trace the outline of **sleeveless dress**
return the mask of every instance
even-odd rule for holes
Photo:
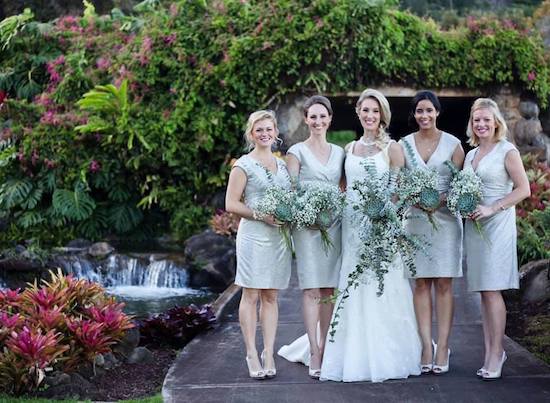
[[[516,242],[517,238],[515,207],[510,207],[487,218],[481,219],[482,237],[476,230],[471,220],[467,219],[465,229],[465,242],[467,269],[468,291],[492,291],[519,288],[519,280]],[[517,150],[513,144],[503,139],[484,157],[480,160],[475,171],[482,180],[483,194],[482,205],[490,205],[508,195],[513,190],[513,182],[505,167],[505,158],[507,153],[512,150]],[[479,148],[475,148],[468,153],[465,160],[465,167],[470,167]]]
[[[444,204],[434,212],[433,217],[438,229],[434,230],[425,212],[412,206],[409,212],[413,216],[406,220],[406,228],[410,233],[423,236],[429,245],[427,249],[427,254],[419,252],[416,256],[416,278],[462,277],[462,246],[463,228],[461,219],[451,213]],[[400,144],[405,142],[411,147],[405,147],[406,168],[411,169],[417,167],[421,169],[435,168],[439,174],[438,189],[440,194],[448,192],[451,178],[451,172],[444,162],[451,159],[456,148],[460,144],[460,140],[446,132],[442,132],[440,140],[434,152],[426,164],[418,152],[413,133],[400,140]],[[406,276],[412,277],[410,271],[406,270]]]
[[[291,253],[282,236],[278,227],[272,226],[260,221],[242,218],[239,225],[236,240],[237,267],[236,272],[235,284],[242,287],[260,289],[284,289],[288,287],[291,271]],[[247,154],[238,159],[234,165],[245,172],[247,179],[244,195],[244,203],[251,208],[263,195],[266,189],[273,183],[289,189],[291,184],[285,162],[277,158],[277,173],[271,173]]]
[[[385,278],[385,290],[382,296],[377,297],[378,285],[375,281],[367,281],[352,290],[341,311],[333,342],[326,341],[320,379],[346,382],[363,381],[381,382],[387,379],[406,378],[410,375],[420,375],[421,344],[419,339],[410,285],[403,273],[404,268],[400,259],[397,257]],[[360,222],[357,218],[352,207],[358,196],[352,188],[354,181],[359,180],[365,175],[365,169],[359,164],[366,158],[370,158],[376,165],[377,171],[381,174],[389,169],[388,145],[384,150],[371,157],[361,157],[353,155],[354,141],[346,155],[345,170],[347,181],[346,196],[349,202],[345,210],[342,225],[342,265],[339,278],[339,288],[344,289],[347,285],[349,273],[353,271],[358,263],[361,244],[358,234]],[[284,357],[292,361],[308,363],[309,355],[307,337],[303,336],[291,345]]]
[[[293,230],[293,237],[299,283],[300,289],[323,288],[333,288],[337,286],[340,266],[341,248],[341,222],[336,222],[327,230],[333,245],[327,251],[323,246],[320,231],[309,229]],[[296,143],[286,152],[293,155],[300,162],[299,183],[305,183],[315,181],[328,182],[338,187],[341,178],[345,153],[341,147],[330,144],[331,151],[327,164],[322,164],[305,143]]]

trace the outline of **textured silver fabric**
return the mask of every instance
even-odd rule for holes
[[[410,233],[424,236],[428,244],[427,253],[418,252],[415,260],[417,272],[415,278],[437,278],[462,277],[462,241],[463,233],[462,220],[451,214],[446,206],[442,206],[432,215],[437,225],[437,231],[429,221],[428,216],[421,210],[413,208],[409,211],[411,218],[407,219],[405,226]],[[411,157],[405,148],[406,168],[414,168],[413,157],[417,166],[424,169],[435,168],[439,174],[438,191],[444,193],[448,192],[451,178],[451,172],[444,162],[451,159],[456,148],[461,142],[455,137],[443,131],[439,143],[434,152],[426,163],[419,154],[415,144],[414,135],[410,134],[402,139],[400,143],[407,142],[414,153]],[[410,270],[404,271],[410,278]]]
[[[269,225],[261,221],[251,220],[243,218],[240,222],[236,240],[237,268],[235,284],[246,288],[267,289],[283,289],[288,287],[291,271],[291,253],[277,227]],[[247,206],[253,206],[255,201],[259,200],[272,182],[287,188],[291,187],[290,178],[284,161],[277,159],[278,172],[269,174],[260,164],[247,154],[236,160],[234,167],[239,167],[246,173],[247,181],[244,193],[244,201]]]
[[[482,237],[476,230],[471,220],[467,219],[465,229],[465,242],[467,269],[468,291],[489,291],[519,288],[519,280],[517,254],[517,239],[515,207],[511,207],[488,218],[481,220],[482,230]],[[513,182],[505,167],[505,156],[511,150],[516,149],[514,145],[505,140],[501,140],[492,151],[479,161],[476,171],[483,183],[483,196],[482,205],[490,205],[508,195],[513,190]],[[470,166],[478,150],[476,147],[467,154],[464,167]]]
[[[335,288],[338,284],[338,276],[340,267],[341,249],[341,223],[336,221],[328,231],[333,246],[326,251],[323,247],[320,231],[308,229],[297,230],[293,231],[293,237],[296,257],[299,285],[301,289],[318,288]],[[331,152],[328,160],[325,165],[318,160],[305,143],[298,143],[289,148],[287,153],[293,155],[300,163],[299,182],[323,181],[338,185],[342,176],[345,153],[341,147],[331,144]]]

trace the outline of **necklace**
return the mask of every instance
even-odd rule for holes
[[[371,147],[376,145],[376,141],[374,140],[368,139],[368,141],[365,141],[363,137],[364,136],[361,136],[358,141],[363,145],[367,147]]]

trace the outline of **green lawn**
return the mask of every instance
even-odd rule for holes
[[[84,402],[79,400],[55,400],[32,398],[23,398],[9,397],[5,396],[0,396],[0,403],[56,403],[62,401],[62,402],[71,403]],[[162,403],[163,401],[160,393],[154,396],[140,399],[124,400],[118,402],[131,403]]]

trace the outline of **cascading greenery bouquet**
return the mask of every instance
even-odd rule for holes
[[[483,196],[482,189],[482,181],[472,168],[468,167],[460,171],[456,167],[450,160],[445,162],[451,171],[452,177],[447,198],[447,207],[451,213],[460,217],[469,218],[481,201]],[[476,229],[480,235],[484,238],[482,226],[478,220],[472,220]]]
[[[295,192],[290,189],[272,183],[266,190],[263,196],[252,207],[256,215],[260,220],[267,216],[271,215],[282,224],[279,228],[285,242],[289,249],[293,252],[290,229],[294,220]]]
[[[319,229],[324,248],[326,252],[333,246],[329,235],[328,230],[333,223],[341,218],[345,203],[345,196],[336,185],[324,182],[316,181],[303,183],[298,185],[296,191],[296,201],[294,207],[294,219],[293,223],[296,229],[308,228]]]
[[[361,248],[359,252],[359,260],[354,271],[349,274],[346,287],[338,292],[333,298],[337,302],[333,320],[330,326],[330,341],[333,341],[339,319],[339,313],[343,308],[345,300],[349,297],[351,290],[356,288],[363,282],[373,279],[378,283],[378,297],[384,293],[384,278],[391,268],[395,259],[399,256],[405,266],[414,277],[416,273],[415,258],[417,251],[421,250],[426,253],[426,247],[422,241],[422,237],[410,233],[405,230],[403,223],[407,206],[402,200],[398,186],[398,172],[391,170],[379,175],[375,166],[366,161],[363,165],[366,171],[365,177],[360,181],[353,182],[352,189],[359,195],[352,205],[353,209],[361,222],[359,237],[361,241]],[[392,199],[397,198],[401,200],[398,205]]]

